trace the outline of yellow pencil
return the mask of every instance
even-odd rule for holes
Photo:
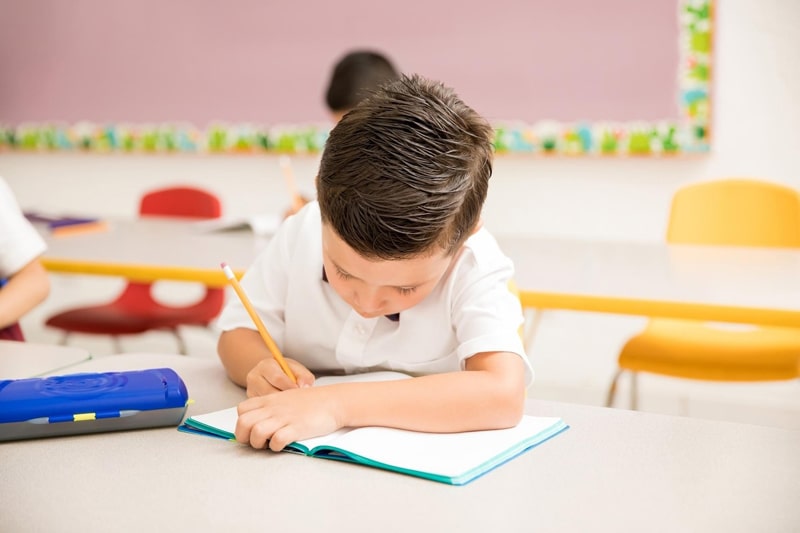
[[[244,292],[235,275],[230,267],[226,263],[222,263],[221,266],[229,282],[235,291],[257,328],[262,338],[273,356],[285,374],[295,383],[297,383],[296,377],[289,367],[280,351],[267,330],[265,325],[256,312],[247,296]]]
[[[279,159],[279,163],[282,169],[287,187],[291,197],[292,209],[295,212],[299,211],[305,203],[305,201],[298,191],[293,171],[290,160],[288,156],[281,156]]]

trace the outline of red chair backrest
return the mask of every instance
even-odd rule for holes
[[[187,217],[186,218],[219,218],[222,212],[220,200],[213,194],[198,188],[185,187],[171,187],[152,191],[145,194],[140,201],[139,215]]]
[[[220,200],[210,192],[194,187],[183,186],[179,187],[171,187],[150,191],[142,197],[139,210],[140,216],[167,216],[204,219],[217,218],[221,216],[222,212]],[[224,304],[224,288],[206,288],[206,295],[199,302],[176,310],[177,316],[191,317],[194,321],[209,322],[220,313]],[[160,305],[152,296],[152,284],[130,282],[116,302],[133,309],[144,311]]]

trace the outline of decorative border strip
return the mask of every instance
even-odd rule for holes
[[[636,156],[671,155],[709,152],[711,107],[710,102],[713,17],[714,0],[680,0],[678,8],[680,35],[680,69],[677,82],[681,118],[677,121],[622,123],[574,123],[542,122],[531,125],[520,123],[495,124],[495,146],[497,153],[516,153],[577,156],[586,155],[632,155]],[[22,124],[18,126],[0,126],[0,149],[36,151],[77,150],[92,152],[153,153],[316,153],[322,150],[330,128],[330,124],[262,127],[245,124],[214,124],[204,130],[189,124],[120,124],[102,125],[85,122],[72,125],[60,124]]]

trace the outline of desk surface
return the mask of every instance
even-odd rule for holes
[[[499,237],[498,241],[505,252],[515,263],[517,280],[524,306],[543,309],[566,309],[586,311],[792,326],[800,325],[800,250],[745,248],[714,246],[672,245],[653,243],[624,243],[516,237]]]
[[[516,277],[524,306],[542,309],[562,309],[792,326],[800,325],[800,251],[788,250],[670,245],[654,243],[624,243],[498,236],[499,244],[516,265]],[[57,238],[46,236],[49,248],[44,257],[45,267],[56,272],[122,276],[141,281],[166,279],[202,282],[212,286],[223,286],[227,283],[218,265],[224,261],[240,272],[247,268],[268,241],[247,231],[210,233],[199,231],[196,223],[170,219],[145,219],[141,220],[109,220],[110,231]]]
[[[226,286],[227,282],[219,263],[226,262],[239,272],[244,271],[268,242],[268,238],[256,237],[249,230],[213,232],[201,229],[203,225],[195,221],[155,217],[141,219],[109,219],[107,231],[57,237],[42,231],[48,247],[43,259],[45,267],[54,272],[81,274],[121,276],[137,281],[172,280],[201,282],[211,286]]]
[[[169,428],[13,442],[0,445],[2,469],[0,531],[14,531],[294,531],[370,532],[447,531],[709,531],[742,532],[795,530],[800,522],[800,453],[799,431],[531,400],[526,407],[529,414],[561,416],[572,428],[464,487],[453,487],[381,470],[287,454],[276,454],[201,436],[188,435]],[[183,377],[195,403],[188,408],[191,415],[231,406],[245,397],[243,391],[228,381],[217,361],[165,355],[128,354],[98,358],[72,368],[76,372],[172,367]]]
[[[90,359],[91,355],[87,350],[75,347],[69,347],[53,345],[0,340],[0,379],[16,379],[33,377],[67,368]]]

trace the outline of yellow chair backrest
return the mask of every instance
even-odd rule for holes
[[[689,185],[678,191],[673,198],[666,241],[677,244],[708,244],[740,246],[785,247],[800,247],[800,195],[792,188],[768,182],[749,179],[729,179]]]

